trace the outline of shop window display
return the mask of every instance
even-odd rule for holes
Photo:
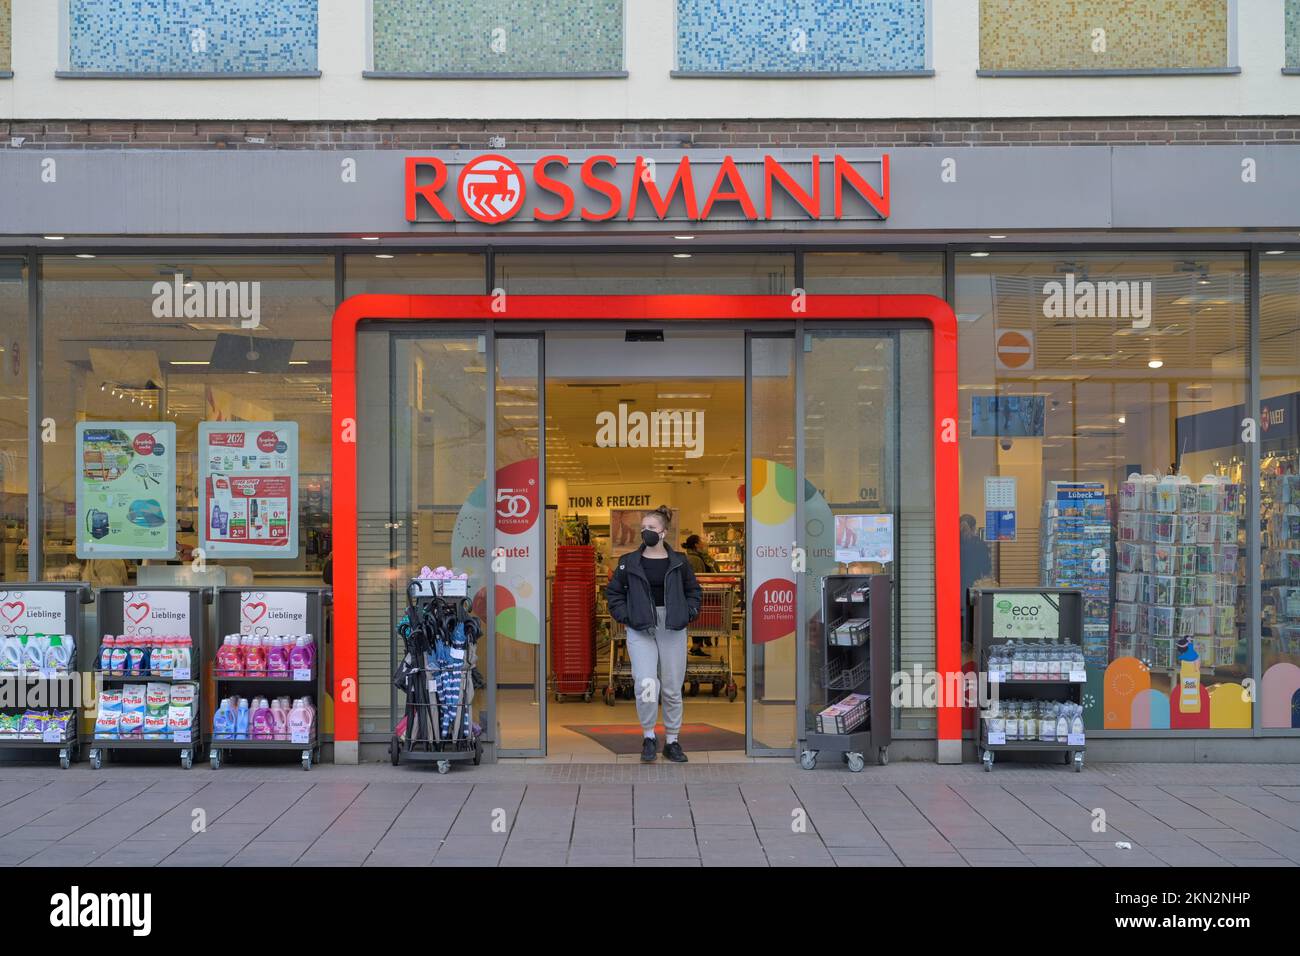
[[[1244,256],[1181,254],[958,255],[956,279],[960,340],[962,511],[975,516],[993,561],[993,580],[999,587],[1076,586],[1084,592],[1084,646],[1088,675],[1084,715],[1090,730],[1249,729],[1253,682],[1256,677],[1247,618],[1247,450],[1241,432],[1248,386],[1247,279]]]
[[[1261,260],[1260,354],[1261,375],[1260,430],[1261,464],[1260,505],[1261,533],[1261,726],[1265,728],[1300,728],[1300,430],[1300,329],[1296,328],[1300,310],[1300,254],[1262,255]]]
[[[77,461],[75,424],[105,422],[170,423],[175,429],[175,449],[162,449],[159,461],[174,453],[174,487],[140,494],[139,520],[151,519],[143,507],[170,492],[175,505],[177,559],[190,562],[200,545],[198,424],[203,421],[296,422],[301,440],[297,463],[298,550],[294,559],[239,558],[215,563],[246,567],[262,581],[273,575],[288,584],[321,584],[332,547],[330,516],[330,321],[335,299],[332,257],[56,257],[43,259],[43,415],[54,420],[57,439],[43,444],[43,557],[41,580],[88,580],[102,586],[135,584],[139,561],[125,557],[79,559],[77,541],[83,521],[76,511],[78,482],[95,480],[88,460]]]

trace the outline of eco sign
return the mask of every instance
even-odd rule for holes
[[[76,425],[77,474],[76,493],[76,556],[85,559],[103,558],[168,559],[175,556],[175,423],[153,422],[83,422]]]
[[[994,601],[992,634],[997,638],[1024,640],[1059,639],[1059,605],[1050,595],[1031,592],[1023,593],[998,595]]]

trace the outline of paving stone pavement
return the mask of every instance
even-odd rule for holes
[[[439,775],[430,767],[317,765],[309,774],[292,767],[228,765],[219,771],[141,765],[75,766],[69,770],[0,765],[0,865],[37,866],[921,866],[1300,866],[1300,764],[1098,764],[1076,774],[1058,766],[1022,764],[983,773],[978,766],[902,762],[853,774],[839,768],[803,771],[787,760],[671,765],[506,761]]]

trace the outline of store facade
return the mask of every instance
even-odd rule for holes
[[[545,527],[473,521],[521,475],[547,491],[564,467],[544,441],[551,335],[734,333],[733,377],[744,401],[742,498],[751,599],[768,547],[804,549],[810,565],[789,567],[794,608],[770,635],[746,620],[746,749],[753,754],[794,754],[810,703],[806,649],[818,540],[841,514],[893,515],[897,671],[944,678],[962,668],[960,590],[975,583],[1025,588],[1074,582],[1085,589],[1089,747],[1100,756],[1286,760],[1300,726],[1300,331],[1300,207],[1283,146],[1135,147],[1117,149],[1031,147],[861,150],[407,153],[131,151],[58,155],[54,181],[41,154],[0,153],[8,196],[0,294],[5,344],[5,581],[75,579],[127,584],[138,578],[135,561],[78,560],[73,430],[78,421],[172,421],[177,429],[178,544],[191,565],[196,539],[199,421],[295,421],[300,439],[299,554],[291,560],[210,561],[251,566],[255,583],[317,584],[331,554],[335,596],[331,699],[322,703],[340,761],[380,752],[394,720],[394,623],[406,577],[425,564],[472,553],[489,634],[483,716],[493,750],[504,756],[547,752],[546,716],[503,722],[497,664],[518,656],[533,698],[546,698],[546,655],[517,646],[545,642]],[[918,698],[895,706],[894,737],[903,754],[958,760],[972,722],[953,701]],[[764,539],[757,526],[762,474],[808,489]],[[1202,706],[1180,706],[1178,638],[1196,647]],[[1062,503],[1084,497],[1102,509],[1082,533],[1062,533]],[[1196,521],[1162,495],[1168,485],[1189,485]],[[533,533],[519,568],[487,559]],[[958,534],[962,514],[973,515],[984,556]],[[755,729],[772,712],[785,730]]]

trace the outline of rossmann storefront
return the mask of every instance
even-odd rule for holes
[[[405,702],[393,685],[409,579],[425,566],[467,576],[472,610],[484,623],[473,712],[488,758],[548,755],[609,762],[639,733],[600,586],[649,508],[672,508],[672,541],[705,555],[716,605],[692,639],[683,742],[696,753],[797,756],[841,684],[826,668],[822,595],[827,576],[876,573],[889,581],[885,640],[897,690],[888,713],[894,758],[974,759],[977,719],[940,686],[978,665],[964,634],[966,588],[1081,590],[1082,708],[1090,759],[1289,760],[1300,724],[1300,212],[1291,156],[1281,146],[740,152],[491,153],[125,151],[118,153],[0,154],[4,200],[0,295],[5,400],[1,420],[6,635],[20,633],[24,582],[76,582],[128,594],[122,628],[149,589],[195,585],[243,588],[240,610],[276,608],[275,594],[329,586],[317,715],[327,758],[381,760]],[[203,656],[201,734],[224,694],[212,664],[225,629],[214,623]],[[88,603],[78,661],[90,668],[107,621]]]

